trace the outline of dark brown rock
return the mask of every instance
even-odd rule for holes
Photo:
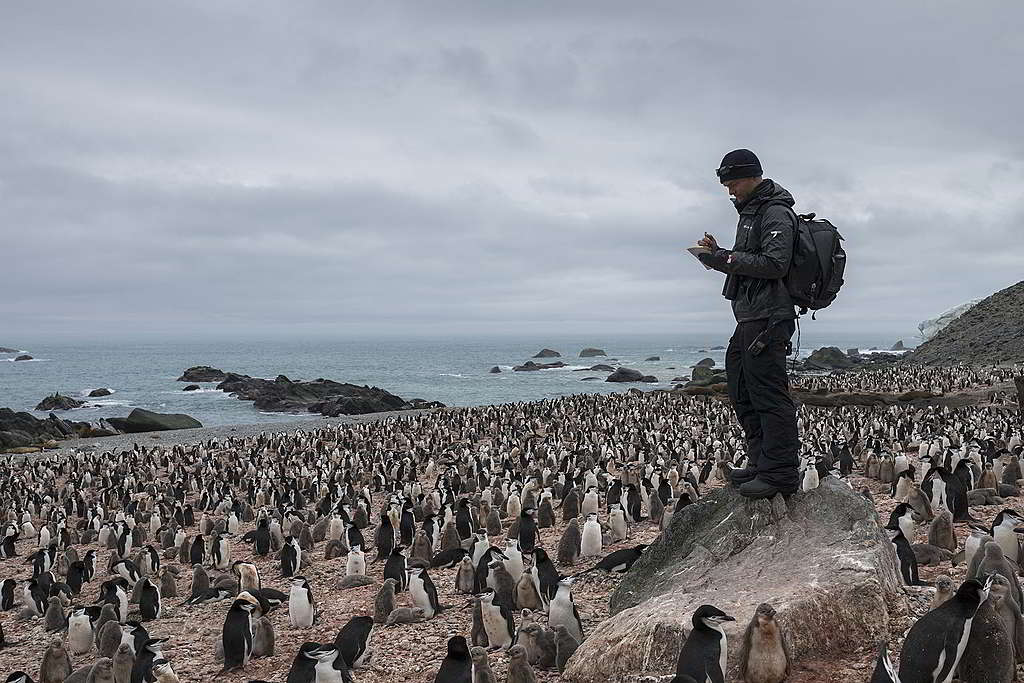
[[[35,410],[40,411],[67,410],[84,406],[85,402],[73,398],[69,396],[59,394],[59,392],[45,398],[36,405]]]
[[[554,350],[545,348],[533,356],[533,358],[552,358],[561,357],[560,353]]]
[[[94,398],[108,396],[114,392],[106,388],[98,388],[89,392],[88,396]]]
[[[344,414],[361,414],[412,409],[413,405],[403,399],[380,388],[332,381],[321,378],[311,381],[293,381],[283,375],[271,380],[230,373],[216,387],[243,400],[252,400],[256,409],[278,412],[313,412],[332,417]]]
[[[29,355],[25,354],[16,357],[14,361],[26,361],[33,360],[33,357]]]
[[[585,358],[590,357],[605,356],[607,355],[605,351],[601,349],[590,347],[588,347],[581,350],[578,357]]]
[[[227,378],[227,373],[215,368],[208,366],[195,366],[185,370],[183,374],[176,381],[195,383],[196,382],[219,382]]]
[[[606,378],[605,382],[658,382],[657,378],[653,376],[645,375],[635,370],[627,368],[619,368]]]
[[[107,422],[120,431],[130,433],[196,428],[204,426],[198,421],[188,415],[180,414],[163,414],[136,408],[125,418],[108,418]]]
[[[528,361],[523,364],[524,365],[514,366],[512,370],[517,372],[530,371],[534,371],[565,367],[566,363],[560,361],[556,361],[551,363],[536,363],[532,361]]]

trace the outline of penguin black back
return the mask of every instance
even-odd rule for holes
[[[434,683],[472,683],[472,665],[468,646],[463,636],[453,636],[447,642],[447,653],[434,679]]]

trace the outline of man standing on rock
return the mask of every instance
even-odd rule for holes
[[[746,498],[768,498],[780,493],[788,496],[799,489],[798,453],[799,447],[795,405],[790,394],[786,364],[797,314],[783,278],[787,275],[792,258],[796,224],[793,195],[771,180],[762,178],[762,165],[751,150],[740,149],[728,153],[715,173],[734,201],[739,217],[735,244],[731,250],[721,248],[714,237],[707,232],[697,245],[710,250],[698,256],[704,265],[727,274],[722,295],[731,302],[737,325],[727,348],[726,362],[729,396],[746,437],[748,460],[745,468],[733,470],[730,480]]]

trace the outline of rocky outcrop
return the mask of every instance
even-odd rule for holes
[[[932,365],[946,365],[959,363],[978,364],[1014,363],[1024,362],[1024,280],[982,300],[958,317],[927,341],[905,356],[909,361]]]
[[[84,401],[80,401],[69,396],[62,395],[58,392],[45,398],[36,405],[35,410],[40,411],[68,410],[86,405]]]
[[[561,368],[566,366],[566,363],[560,361],[556,361],[551,363],[536,363],[532,361],[528,361],[523,364],[524,365],[514,366],[512,370],[517,372],[530,371],[535,371],[549,369]]]
[[[644,375],[638,371],[627,368],[619,368],[606,378],[605,382],[618,382],[622,383],[629,382],[642,382],[655,383],[659,381],[656,377],[648,375]]]
[[[199,385],[193,384],[189,384],[191,385],[186,385],[183,389],[183,391],[188,392],[199,390],[201,388]]]
[[[661,361],[659,360],[661,360],[660,356],[651,356],[647,358],[646,357],[645,362]]]
[[[98,388],[89,392],[88,396],[94,398],[109,396],[113,393],[110,389],[106,388]]]
[[[847,369],[853,367],[855,363],[849,356],[836,347],[822,347],[812,352],[808,358],[804,361],[804,366],[808,368],[829,369]]]
[[[557,351],[550,349],[545,348],[533,356],[533,358],[552,358],[561,357],[561,354]]]
[[[776,609],[795,658],[832,657],[838,652],[848,652],[888,636],[890,621],[905,614],[907,607],[893,547],[881,528],[874,506],[840,480],[828,476],[817,489],[793,496],[787,504],[780,496],[772,501],[748,501],[730,488],[721,489],[676,513],[667,529],[624,577],[610,599],[611,617],[599,624],[572,657],[561,679],[575,683],[634,682],[639,676],[672,674],[693,611],[701,604],[713,604],[737,619],[725,625],[730,644],[729,668],[734,671],[742,633],[760,603],[768,602]]]
[[[85,422],[76,422],[64,420],[51,413],[48,418],[40,419],[27,412],[16,412],[7,408],[0,408],[0,451],[21,448],[41,446],[48,441],[80,437],[92,437],[109,435],[113,433]]]
[[[489,371],[489,373],[494,374],[498,374],[502,372],[500,367],[498,366],[493,366]]]
[[[716,361],[710,357],[706,357],[697,362],[696,367],[715,367]]]
[[[33,356],[26,354],[25,354],[17,356],[14,360],[17,361],[26,361],[33,360]]]
[[[281,374],[273,380],[269,380],[231,373],[227,373],[225,379],[216,387],[243,400],[252,400],[256,409],[277,412],[314,412],[334,417],[341,414],[360,414],[411,409],[412,405],[403,399],[380,388],[343,383],[321,378],[311,381],[293,381]]]
[[[590,347],[588,347],[581,350],[578,357],[585,358],[590,357],[605,356],[607,355],[605,351],[601,349]]]
[[[18,353],[21,352],[17,349],[16,349],[5,347],[0,346],[0,353],[4,353],[11,354]]]
[[[221,382],[226,378],[227,373],[215,368],[208,366],[195,366],[187,369],[176,381],[195,383],[196,382]]]
[[[136,408],[125,418],[108,418],[107,422],[120,432],[131,433],[197,428],[203,426],[199,421],[187,415],[181,414],[164,414]]]
[[[890,351],[902,351],[907,349],[904,345],[903,340],[898,340],[890,349]]]

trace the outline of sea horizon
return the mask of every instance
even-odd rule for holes
[[[207,426],[285,422],[310,413],[270,413],[215,389],[216,383],[202,383],[199,391],[183,392],[186,383],[175,381],[186,368],[207,364],[224,371],[269,378],[283,374],[294,380],[325,379],[380,387],[407,400],[417,398],[460,407],[538,400],[580,393],[606,393],[636,388],[647,390],[674,386],[673,378],[688,378],[693,364],[707,356],[723,367],[729,332],[715,333],[667,334],[624,333],[504,336],[477,335],[361,338],[355,337],[297,339],[197,340],[62,340],[0,339],[0,345],[25,351],[35,360],[14,362],[14,354],[0,354],[0,406],[44,417],[49,413],[33,409],[45,396],[58,392],[89,402],[86,407],[56,413],[67,419],[89,422],[126,415],[134,408],[191,415]],[[800,341],[801,359],[820,346],[886,350],[900,338],[909,347],[920,341],[909,335],[897,337],[889,333],[822,334],[803,330]],[[602,363],[634,368],[658,378],[658,383],[620,384],[603,382],[606,373],[586,371],[591,365]],[[531,372],[512,371],[546,347],[560,352],[564,368]],[[605,350],[606,357],[579,358],[579,352],[587,346]],[[113,394],[95,399],[86,398],[90,390],[107,387]],[[489,372],[496,365],[502,373]]]

